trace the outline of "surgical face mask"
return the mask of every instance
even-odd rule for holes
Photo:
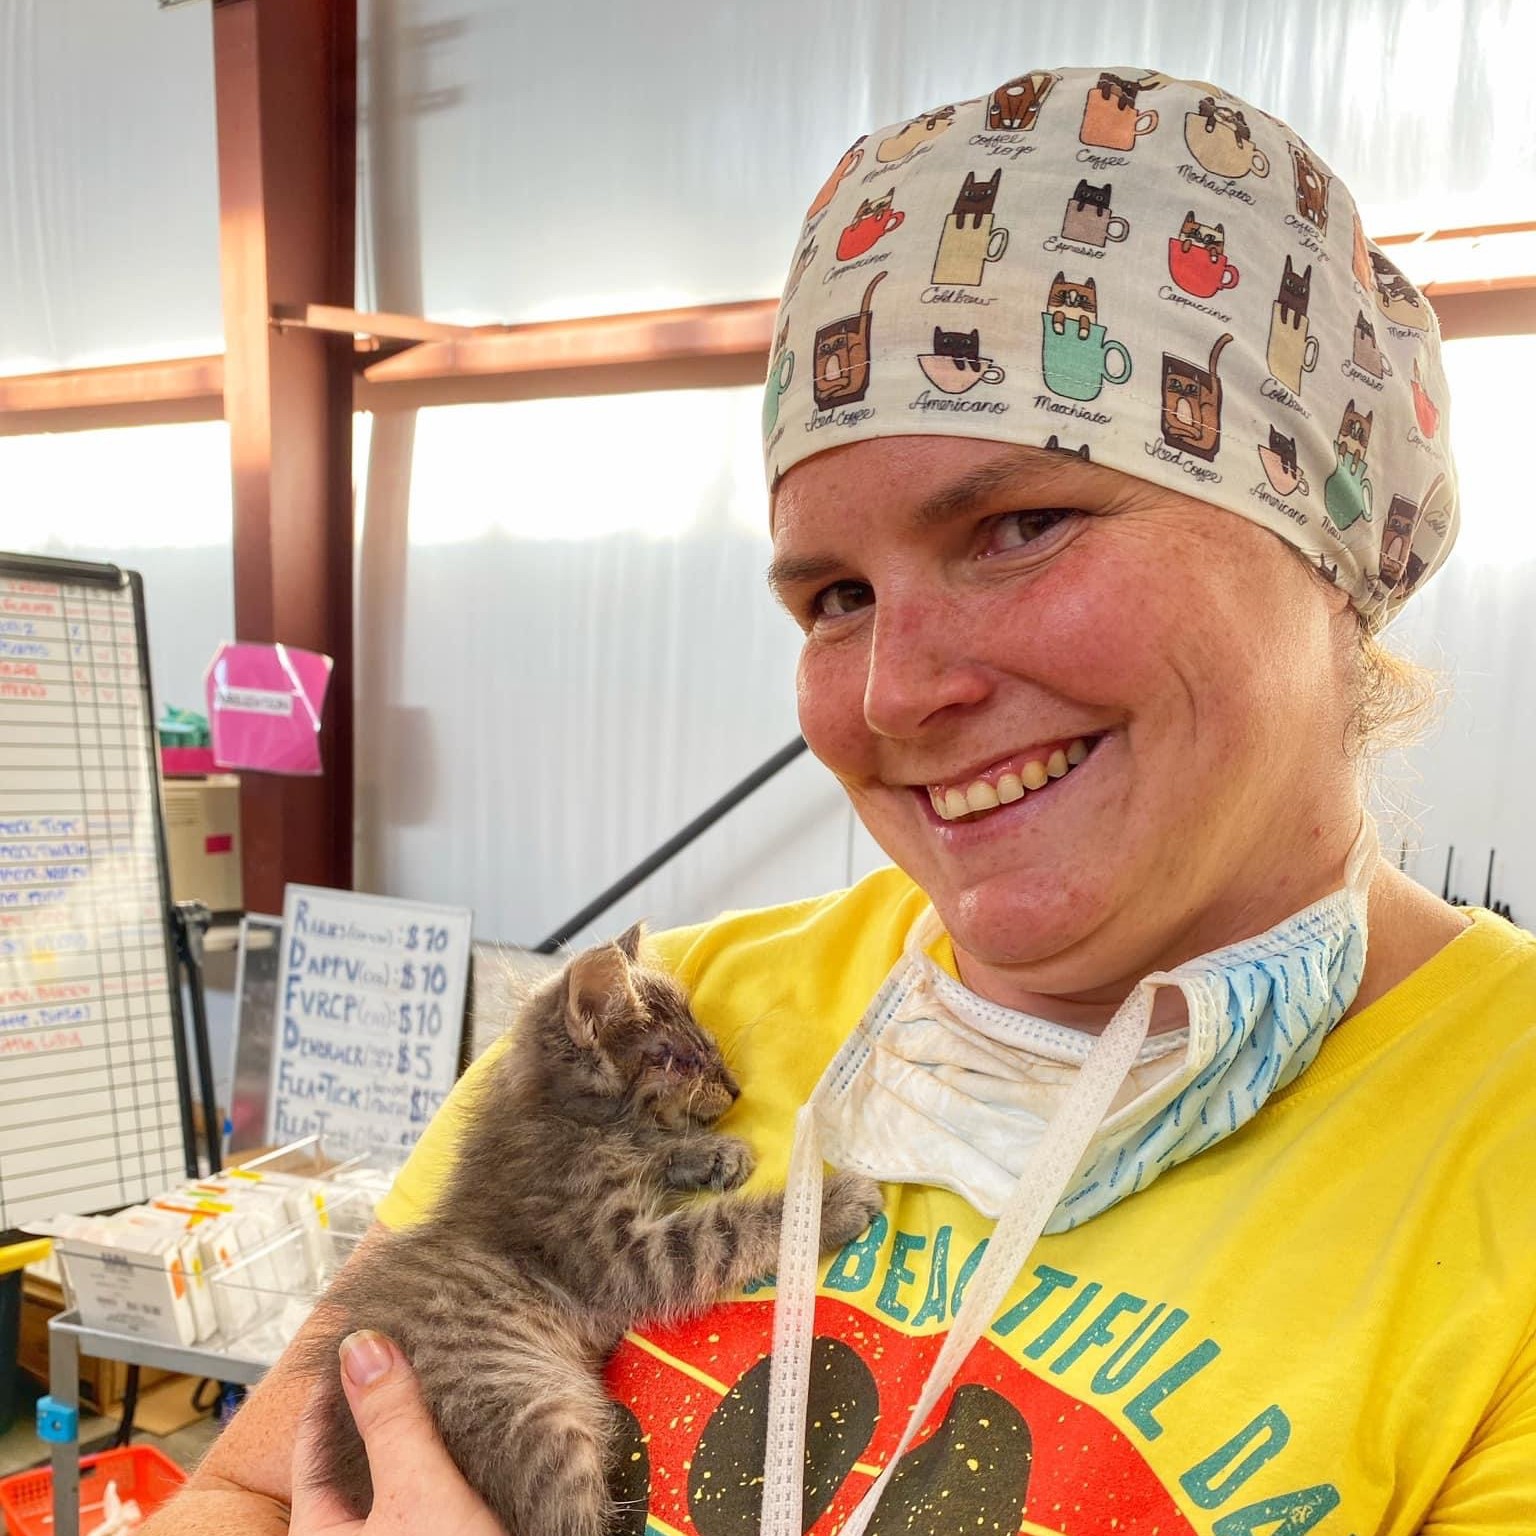
[[[1267,931],[1143,979],[1097,1039],[979,998],[940,968],[923,952],[936,927],[931,912],[920,919],[899,962],[797,1117],[786,1198],[775,1313],[763,1522],[764,1536],[799,1536],[805,1413],[815,1295],[823,1159],[884,1181],[946,1186],[998,1221],[997,1226],[891,1461],[842,1529],[842,1536],[860,1536],[902,1455],[998,1308],[1042,1232],[1067,1230],[1130,1195],[1247,1123],[1271,1095],[1303,1072],[1358,993],[1367,947],[1367,894],[1378,851],[1374,826],[1367,818],[1348,856],[1345,886]],[[1188,1029],[1147,1038],[1154,997],[1160,987],[1178,988],[1187,1008]]]

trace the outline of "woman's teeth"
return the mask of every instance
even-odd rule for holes
[[[1013,802],[1063,776],[1087,757],[1090,749],[1087,739],[1077,738],[1065,749],[1058,748],[1042,760],[1030,760],[1016,772],[1009,770],[994,779],[980,778],[963,787],[929,788],[929,798],[935,812],[946,822],[985,812]]]

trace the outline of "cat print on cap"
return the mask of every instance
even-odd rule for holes
[[[1296,145],[1289,145],[1295,177],[1296,209],[1298,215],[1316,228],[1320,234],[1326,233],[1328,217],[1328,199],[1331,177],[1320,171],[1305,150]]]
[[[882,198],[862,200],[850,223],[841,232],[836,248],[838,261],[851,261],[867,253],[882,237],[898,228],[904,220],[904,213],[893,208],[895,191],[893,187]]]
[[[1053,433],[1042,446],[1049,451],[1056,451],[1071,454],[1085,462],[1091,462],[1090,449],[1089,444],[1085,443],[1074,450],[1066,447],[1060,443],[1057,435]]]
[[[1427,330],[1430,324],[1429,305],[1390,259],[1378,251],[1370,251],[1369,256],[1374,276],[1376,305],[1391,323],[1405,328]]]
[[[1193,210],[1188,210],[1177,235],[1169,237],[1168,260],[1170,276],[1180,289],[1197,297],[1212,299],[1218,292],[1237,287],[1241,272],[1227,259],[1225,228],[1221,222],[1209,225],[1198,222]]]
[[[1354,400],[1350,399],[1343,413],[1335,442],[1336,467],[1324,485],[1325,508],[1332,523],[1342,532],[1362,518],[1369,524],[1373,515],[1373,488],[1366,472],[1368,468],[1367,457],[1375,410],[1361,415]]]
[[[1313,269],[1310,263],[1298,273],[1287,253],[1276,298],[1271,308],[1271,321],[1266,359],[1271,376],[1297,397],[1301,392],[1303,375],[1316,369],[1319,351],[1318,338],[1310,336],[1308,310]]]
[[[1106,326],[1098,322],[1098,292],[1093,278],[1069,279],[1059,270],[1050,286],[1042,316],[1042,367],[1045,384],[1055,394],[1082,402],[1097,398],[1106,382],[1117,385],[1125,383],[1132,375],[1132,357],[1122,342],[1109,338]]]
[[[1007,229],[995,226],[994,211],[1003,172],[999,169],[980,182],[973,172],[967,172],[951,210],[945,218],[932,273],[932,284],[939,286],[978,286],[981,282],[987,265],[1000,259],[1007,247],[1009,235]]]
[[[988,131],[1023,132],[1033,130],[1043,104],[1060,77],[1046,71],[1035,71],[1008,81],[993,91],[987,100],[986,127]]]
[[[1392,366],[1389,358],[1381,351],[1374,327],[1362,311],[1357,311],[1357,318],[1353,329],[1352,360],[1355,367],[1379,380],[1392,375]]]
[[[948,394],[957,395],[966,393],[978,384],[998,385],[1006,378],[1005,370],[991,358],[981,356],[980,330],[948,331],[935,326],[932,352],[918,356],[916,361],[930,384]]]
[[[816,405],[825,410],[862,401],[869,387],[871,371],[872,296],[887,273],[881,271],[875,275],[865,290],[858,313],[820,327],[815,335],[813,395]]]
[[[1436,537],[1442,536],[1454,512],[1454,490],[1444,473],[1436,473],[1422,497],[1416,502],[1405,496],[1394,495],[1384,521],[1378,578],[1384,596],[1405,596],[1413,591],[1425,570],[1425,560],[1413,550],[1414,542],[1422,527],[1428,527]]]
[[[1260,179],[1268,176],[1270,167],[1269,158],[1255,145],[1244,112],[1208,96],[1200,99],[1196,111],[1185,116],[1185,140],[1190,152],[1205,170],[1228,179],[1238,179],[1251,173]]]
[[[1096,186],[1081,178],[1066,206],[1060,235],[1065,240],[1102,249],[1109,242],[1118,243],[1126,239],[1131,227],[1125,218],[1113,214],[1110,205],[1112,185]]]
[[[924,114],[908,122],[896,133],[881,141],[877,148],[875,159],[881,164],[891,164],[901,160],[928,141],[944,133],[953,123],[956,108],[952,105],[947,105],[930,113]]]
[[[1217,369],[1221,353],[1234,337],[1225,331],[1216,339],[1204,367],[1167,353],[1163,354],[1162,395],[1162,435],[1167,446],[1210,462],[1214,460],[1220,447],[1222,388]]]
[[[1160,119],[1156,110],[1137,111],[1137,98],[1143,84],[1138,80],[1127,80],[1108,72],[1099,74],[1098,83],[1088,89],[1079,134],[1080,142],[1088,146],[1124,152],[1134,149],[1137,139],[1155,130]]]
[[[1309,495],[1310,488],[1299,466],[1295,438],[1284,436],[1271,424],[1268,445],[1258,444],[1257,453],[1269,484],[1278,495],[1285,497],[1298,493],[1304,497]]]

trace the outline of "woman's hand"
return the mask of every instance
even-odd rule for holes
[[[418,1536],[423,1531],[450,1531],[467,1536],[508,1536],[493,1514],[468,1485],[445,1450],[421,1398],[416,1378],[400,1352],[380,1334],[365,1331],[348,1336],[341,1348],[343,1387],[367,1452],[374,1488],[373,1508],[366,1520],[355,1520],[330,1491],[316,1486],[310,1471],[316,1452],[314,1417],[306,1413],[293,1454],[291,1536]]]

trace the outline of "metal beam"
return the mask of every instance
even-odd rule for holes
[[[351,336],[417,342],[454,340],[479,335],[480,328],[435,321],[412,315],[366,312],[322,304],[279,304],[274,307],[273,322],[280,327],[298,327],[342,333]]]
[[[357,397],[360,409],[447,403],[454,401],[527,398],[665,388],[699,388],[760,382],[766,370],[776,302],[761,300],[479,330],[468,338],[426,343],[365,367]]]
[[[278,641],[325,652],[335,659],[325,729],[325,773],[315,780],[245,775],[241,800],[245,901],[252,910],[279,912],[286,881],[351,886],[353,830],[353,532],[351,470],[353,343],[349,335],[272,325],[268,319],[280,305],[324,304],[350,310],[353,301],[356,152],[356,0],[216,0],[213,25],[226,357],[223,388],[232,452],[236,629],[242,641]]]
[[[224,357],[207,356],[109,367],[0,377],[0,435],[79,430],[170,422],[218,420],[223,416]]]
[[[431,405],[759,383],[766,369],[774,304],[767,300],[509,327],[459,327],[406,315],[361,313],[344,306],[290,301],[273,305],[274,327],[423,343],[378,361],[377,352],[356,348],[354,410],[396,411]],[[223,358],[210,357],[0,378],[0,434],[217,418],[221,413]],[[1377,243],[1390,247],[1418,246],[1412,265],[1430,269],[1420,285],[1437,313],[1444,338],[1536,332],[1536,225],[1521,224],[1386,237]]]

